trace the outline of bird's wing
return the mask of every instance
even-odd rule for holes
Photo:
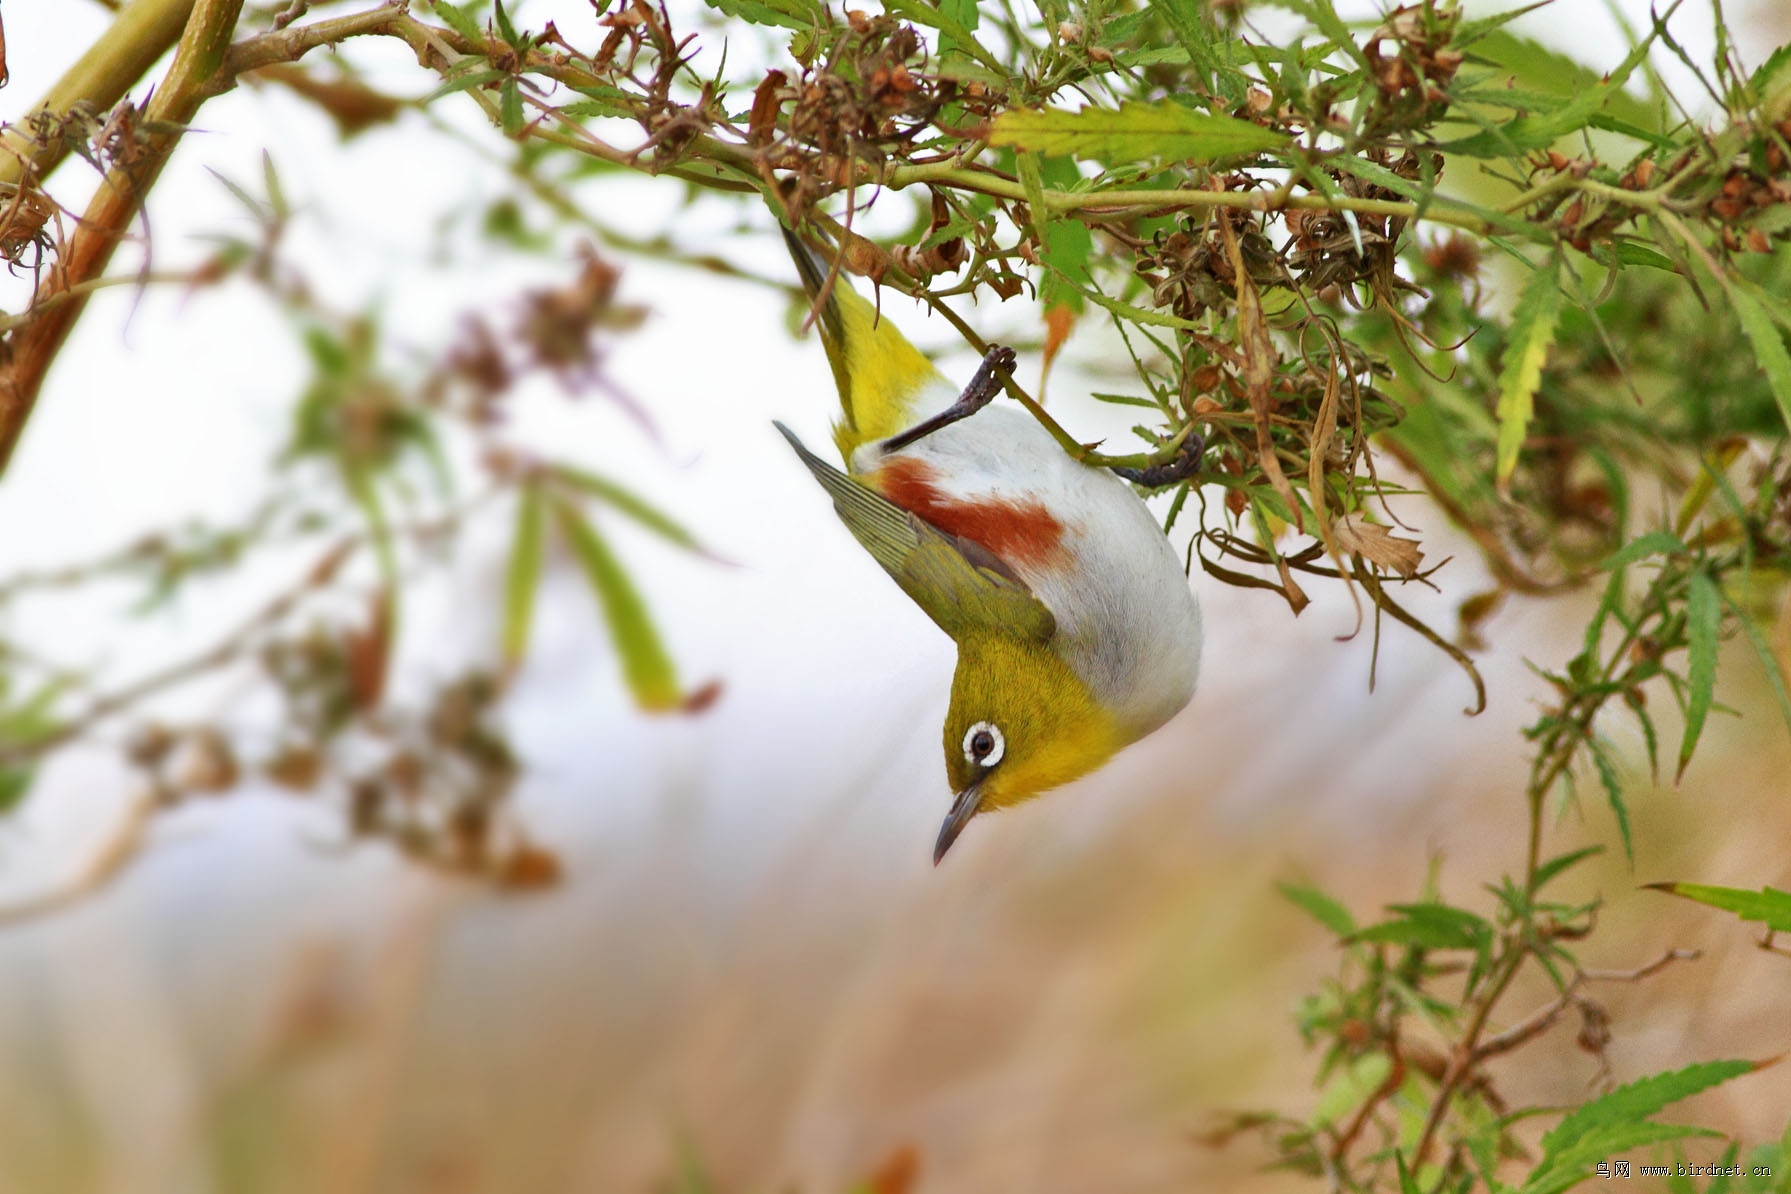
[[[1049,641],[1056,629],[1052,612],[993,555],[972,542],[947,534],[812,454],[787,427],[778,422],[777,427],[833,500],[838,515],[855,537],[921,609],[955,640],[972,631],[999,630],[1027,640]]]

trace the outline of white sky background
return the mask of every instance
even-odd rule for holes
[[[617,338],[608,371],[651,410],[666,439],[657,447],[605,399],[523,401],[518,436],[622,479],[693,526],[735,569],[686,559],[621,526],[614,532],[689,682],[722,677],[725,697],[702,718],[643,719],[629,710],[587,593],[561,569],[550,578],[544,619],[510,719],[532,771],[522,796],[526,821],[569,859],[573,881],[552,908],[454,937],[449,952],[526,968],[582,946],[629,908],[704,943],[718,940],[771,875],[822,875],[855,891],[933,884],[929,847],[948,802],[938,743],[953,649],[857,548],[769,424],[781,417],[818,448],[826,443],[833,388],[819,345],[787,336],[782,305],[759,288],[645,262],[627,262],[622,296],[655,312],[641,332]],[[370,943],[419,899],[420,882],[370,849],[347,860],[316,850],[331,822],[269,797],[184,811],[156,826],[143,860],[112,889],[64,918],[0,932],[0,1047],[36,1030],[23,989],[117,1025],[67,1064],[76,1086],[109,1106],[113,1142],[146,1139],[212,1074],[231,1068],[263,1014],[255,993],[297,943],[324,928]],[[1385,635],[1377,696],[1365,694],[1368,636],[1337,645],[1354,621],[1347,599],[1327,590],[1297,623],[1273,597],[1224,589],[1196,575],[1209,629],[1201,690],[1184,716],[1091,781],[971,828],[946,865],[969,865],[1002,834],[1066,857],[1125,810],[1127,785],[1167,772],[1228,775],[1189,815],[1248,841],[1264,815],[1299,808],[1346,826],[1371,802],[1422,803],[1434,772],[1465,751],[1513,751],[1534,688],[1513,652],[1485,660],[1493,711],[1471,724],[1460,717],[1468,686],[1447,660],[1396,627]],[[185,296],[164,290],[100,295],[55,368],[0,497],[0,574],[82,560],[184,517],[239,511],[264,490],[293,394],[308,369],[276,314],[245,288]],[[278,89],[241,89],[206,108],[151,203],[160,269],[200,260],[192,232],[242,220],[207,167],[256,189],[265,145],[304,218],[287,250],[346,308],[377,295],[397,337],[432,346],[463,309],[568,279],[572,269],[470,246],[433,266],[437,214],[502,189],[432,137],[377,130],[343,147],[315,111]],[[126,795],[126,774],[96,753],[51,768],[24,818],[0,825],[0,892],[25,894],[54,879]],[[451,586],[437,587],[409,610],[401,666],[440,680],[492,653],[507,513],[485,523]],[[120,620],[117,592],[23,627],[52,651],[135,672],[202,640],[249,607],[240,590],[183,604],[153,629]],[[0,95],[0,119],[15,120],[107,21],[98,4],[16,0],[4,9],[13,81]],[[1613,19],[1598,0],[1562,0],[1521,27],[1607,69],[1625,53]],[[678,209],[677,236],[774,274],[788,267],[774,238],[736,236],[730,206]],[[652,232],[666,219],[668,181],[604,178],[586,192],[605,220]],[[129,1023],[131,991],[169,993],[179,1022],[209,1026],[186,1044],[205,1053],[198,1073],[156,1065],[170,1039]],[[1091,383],[1061,364],[1050,388],[1059,413],[1083,438],[1124,432],[1124,413],[1071,398]],[[1440,626],[1485,577],[1467,551],[1441,577],[1449,599],[1414,600]],[[135,1093],[109,1087],[104,1051],[177,1076]],[[589,8],[573,2],[522,7],[530,25],[552,16],[575,41],[588,37]],[[1709,56],[1707,7],[1689,2],[1672,25],[1695,59]],[[1547,616],[1518,605],[1491,629],[1494,642],[1531,642]],[[419,76],[398,45],[355,48],[411,91]],[[1028,326],[1036,308],[1020,301],[971,313],[985,331]],[[1276,723],[1335,729],[1284,749],[1254,749]],[[949,340],[891,294],[884,312],[934,344]],[[462,96],[438,107],[503,151]],[[109,958],[104,997],[65,978]],[[241,690],[207,688],[185,710],[217,709]],[[1071,367],[1105,342],[1086,328],[1070,344]],[[117,953],[123,940],[155,943],[134,961]],[[957,352],[945,368],[962,377],[973,362]],[[1435,519],[1426,550],[1448,552]],[[1384,783],[1394,759],[1409,785]],[[1646,3],[1620,5],[1645,24]],[[277,566],[250,583],[281,583]]]

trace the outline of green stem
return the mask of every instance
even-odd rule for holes
[[[40,303],[102,275],[189,122],[206,98],[208,83],[221,64],[241,11],[243,0],[199,0],[191,8],[170,69],[146,108],[146,122],[175,130],[144,133],[132,162],[111,168],[86,209],[49,286],[38,292]],[[31,320],[7,334],[5,360],[0,362],[0,470],[3,474],[34,407],[45,376],[86,305],[87,295],[81,294],[33,313]]]
[[[40,180],[52,172],[69,151],[65,138],[50,138],[40,143],[18,131],[40,113],[55,121],[66,117],[76,104],[84,103],[102,112],[113,107],[181,35],[196,0],[134,0],[30,110],[30,115],[0,136],[0,184],[21,182],[28,165],[31,175]]]

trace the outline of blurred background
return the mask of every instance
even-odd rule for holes
[[[1489,708],[1477,718],[1461,671],[1398,626],[1385,629],[1372,695],[1369,640],[1346,597],[1325,591],[1296,621],[1277,599],[1195,578],[1209,630],[1200,691],[1184,714],[1099,773],[1024,808],[979,820],[938,870],[929,849],[949,800],[938,751],[953,649],[857,548],[769,422],[823,443],[835,399],[819,343],[793,337],[789,304],[764,286],[602,250],[622,268],[617,301],[646,310],[639,328],[605,341],[601,387],[537,376],[508,409],[510,439],[600,468],[694,530],[711,555],[680,553],[626,522],[612,532],[689,686],[718,681],[720,695],[701,713],[646,716],[633,707],[586,587],[566,559],[550,555],[532,647],[501,717],[525,768],[514,801],[528,835],[558,858],[558,884],[515,894],[415,865],[387,845],[351,841],[338,815],[259,778],[152,818],[115,733],[57,755],[0,835],[0,1134],[0,1191],[661,1191],[745,1191],[1104,1192],[1308,1190],[1251,1136],[1216,1140],[1218,1116],[1255,1106],[1309,1111],[1319,1099],[1294,1012],[1340,961],[1331,937],[1276,893],[1276,880],[1315,881],[1362,914],[1414,895],[1428,870],[1451,899],[1522,863],[1526,726],[1545,691],[1525,660],[1556,664],[1574,651],[1588,605],[1511,599],[1482,629]],[[266,492],[309,366],[282,312],[246,283],[101,292],[56,366],[0,497],[0,575],[51,570],[110,552],[160,527],[248,508]],[[566,285],[578,269],[571,251],[523,254],[469,229],[508,191],[501,167],[468,148],[487,127],[471,103],[406,114],[344,143],[317,109],[276,88],[241,88],[206,107],[148,207],[159,268],[189,268],[210,250],[196,236],[248,220],[220,178],[258,189],[266,149],[294,211],[284,243],[324,302],[376,309],[383,334],[402,345],[439,346],[472,310],[504,319],[531,289]],[[1661,879],[1791,887],[1791,747],[1746,647],[1724,654],[1721,696],[1744,715],[1718,718],[1682,785],[1654,790],[1630,741],[1636,861],[1612,848],[1574,881],[1608,902],[1591,965],[1630,969],[1675,946],[1704,952],[1642,985],[1604,989],[1617,1079],[1715,1056],[1765,1057],[1791,1048],[1791,971],[1729,919],[1636,888]],[[142,618],[125,584],[9,606],[11,638],[127,679],[187,657],[291,580],[305,558],[276,550]],[[408,597],[391,672],[399,702],[472,667],[495,667],[510,517],[491,511]],[[643,240],[668,231],[770,278],[789,273],[769,218],[699,201],[673,209],[660,179],[595,177],[578,200]],[[7,5],[4,120],[17,118],[111,19],[99,3]],[[1050,378],[1055,412],[1084,440],[1125,434],[1125,414],[1080,398],[1112,384],[1125,358],[1088,320]],[[1580,1099],[1602,1073],[1567,1025],[1494,1073],[1513,1099]],[[1686,1114],[1757,1143],[1784,1129],[1791,1073],[1780,1068],[1705,1095]],[[1491,578],[1435,510],[1402,506],[1432,560],[1456,557],[1412,607],[1441,626]],[[1624,51],[1605,5],[1566,0],[1523,19],[1525,32],[1608,68]],[[245,700],[245,679],[227,668],[154,706],[168,718],[211,718]],[[962,377],[974,366],[948,328],[888,291],[882,310]],[[414,91],[416,65],[395,45],[348,48],[372,82]],[[1616,841],[1601,799],[1554,822],[1555,847]],[[1036,306],[1020,301],[973,312],[984,336],[1036,339]],[[1778,4],[1729,13],[1764,48],[1788,36]],[[1672,27],[1693,54],[1708,53],[1708,9],[1688,2]],[[525,11],[582,30],[592,13],[570,2]]]

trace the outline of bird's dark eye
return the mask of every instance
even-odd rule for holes
[[[1005,740],[999,728],[988,722],[978,722],[970,727],[963,740],[963,752],[967,762],[987,768],[992,767],[1001,760],[1005,752]]]

